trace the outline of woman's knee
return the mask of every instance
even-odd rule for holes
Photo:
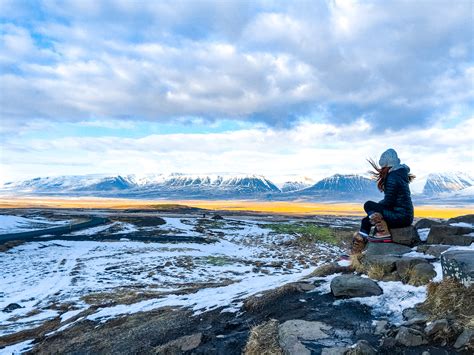
[[[376,212],[375,211],[374,207],[377,205],[376,202],[372,201],[366,201],[364,205],[364,209],[366,213],[372,212]]]

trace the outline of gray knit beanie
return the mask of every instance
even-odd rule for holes
[[[400,164],[400,160],[398,157],[397,152],[393,149],[391,148],[387,150],[381,155],[379,162],[380,167],[398,167]]]

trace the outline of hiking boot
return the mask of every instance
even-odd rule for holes
[[[372,225],[375,225],[380,222],[383,221],[383,215],[381,213],[377,212],[373,213],[369,216],[370,221]]]
[[[353,236],[351,248],[351,255],[358,254],[362,252],[364,250],[367,243],[367,239],[362,236],[359,232],[355,232]]]
[[[375,229],[376,231],[374,236],[373,237],[369,237],[369,241],[374,242],[392,242],[392,238],[387,224],[385,220],[382,219],[382,220],[376,223],[375,225]]]

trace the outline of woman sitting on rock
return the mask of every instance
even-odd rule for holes
[[[360,231],[355,233],[354,238],[353,253],[362,251],[367,241],[376,242],[391,242],[392,240],[389,228],[400,228],[409,226],[413,223],[414,213],[409,184],[416,176],[410,174],[410,168],[404,164],[400,164],[400,160],[394,149],[388,149],[381,155],[378,166],[374,161],[370,160],[369,161],[375,171],[371,172],[377,182],[377,186],[380,191],[384,193],[384,199],[379,202],[367,201],[364,205],[364,209],[368,216],[362,219]],[[372,225],[375,225],[375,232],[373,236],[370,235]]]

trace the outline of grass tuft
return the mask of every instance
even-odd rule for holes
[[[351,267],[358,273],[364,273],[366,272],[366,268],[362,261],[363,255],[364,254],[358,253],[356,254],[354,254],[350,255],[350,257]]]
[[[279,345],[278,336],[278,320],[272,319],[268,321],[256,326],[252,327],[249,338],[245,347],[243,354],[246,355],[283,355],[283,351]]]
[[[338,244],[339,241],[335,234],[334,230],[328,227],[322,227],[317,225],[313,223],[274,223],[272,224],[266,224],[265,228],[271,229],[274,233],[279,234],[287,234],[296,236],[295,243],[299,245],[306,245],[312,243],[319,242],[323,242],[331,244]]]
[[[382,280],[384,278],[385,274],[385,270],[384,266],[380,264],[374,263],[369,266],[367,271],[367,275],[372,279],[378,280]]]
[[[430,282],[427,287],[427,300],[419,307],[429,314],[431,319],[436,319],[447,318],[452,319],[467,327],[474,329],[474,285],[466,287],[455,279],[451,278],[447,278],[440,282]]]

